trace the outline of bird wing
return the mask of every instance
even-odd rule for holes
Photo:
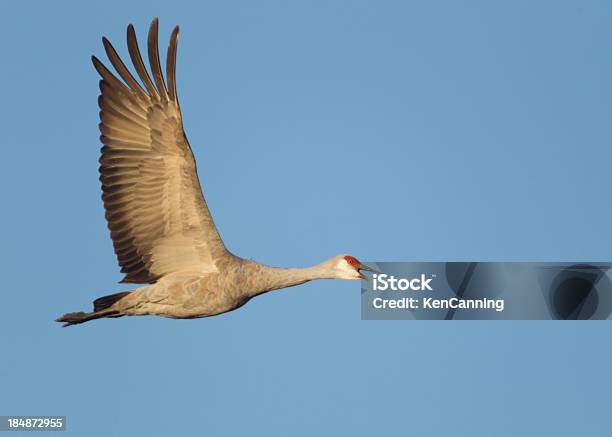
[[[133,25],[128,25],[127,38],[129,53],[136,72],[144,85],[144,90],[126,67],[108,40],[103,38],[106,53],[123,82],[112,73],[94,56],[91,60],[101,77],[99,102],[101,139],[100,176],[105,214],[118,261],[125,276],[121,282],[138,283],[151,283],[171,272],[193,269],[204,271],[216,271],[215,261],[227,253],[203,197],[196,171],[195,160],[182,126],[182,119],[176,92],[176,54],[179,26],[173,30],[168,46],[166,72],[168,83],[166,88],[160,64],[158,48],[158,18],[152,21],[148,36],[148,57],[153,80],[149,75],[140,55]]]

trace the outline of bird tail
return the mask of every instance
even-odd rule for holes
[[[108,311],[98,313],[96,312],[77,312],[67,313],[57,319],[56,318],[56,322],[62,322],[64,323],[63,327],[79,324],[92,320],[100,318],[109,317],[119,317],[119,311],[108,312]]]
[[[132,292],[121,292],[97,298],[93,303],[94,307],[94,312],[77,312],[67,313],[55,320],[64,323],[63,327],[79,324],[92,320],[108,317],[121,317],[123,314],[118,310],[109,308],[115,303]]]

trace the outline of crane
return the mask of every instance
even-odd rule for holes
[[[116,255],[124,277],[121,282],[148,285],[98,298],[93,303],[93,311],[67,313],[55,320],[69,326],[100,318],[115,318],[125,316],[154,315],[178,319],[209,317],[237,309],[254,297],[270,291],[298,285],[316,279],[366,280],[363,271],[377,272],[348,254],[337,255],[315,266],[304,268],[275,268],[236,256],[226,248],[214,223],[204,198],[197,175],[195,159],[183,129],[182,117],[176,90],[176,60],[179,26],[175,27],[170,37],[167,53],[165,79],[162,72],[158,48],[158,19],[154,18],[149,28],[147,46],[151,78],[141,56],[134,28],[131,24],[127,27],[127,42],[130,59],[142,85],[134,78],[107,38],[102,39],[106,53],[119,78],[96,57],[92,56],[93,65],[101,77],[98,103],[100,110],[100,140],[102,144],[99,169],[105,215]]]

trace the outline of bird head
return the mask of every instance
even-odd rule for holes
[[[331,259],[332,268],[334,273],[334,277],[339,279],[354,280],[360,280],[369,279],[361,271],[367,271],[375,273],[379,273],[378,271],[362,263],[352,256],[348,255],[339,255]]]

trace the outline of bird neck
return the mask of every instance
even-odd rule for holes
[[[319,279],[332,279],[333,275],[328,270],[324,264],[314,266],[305,268],[278,268],[266,266],[261,264],[257,266],[258,274],[257,284],[253,284],[254,286],[252,292],[254,296],[265,292],[299,285],[312,280]]]

